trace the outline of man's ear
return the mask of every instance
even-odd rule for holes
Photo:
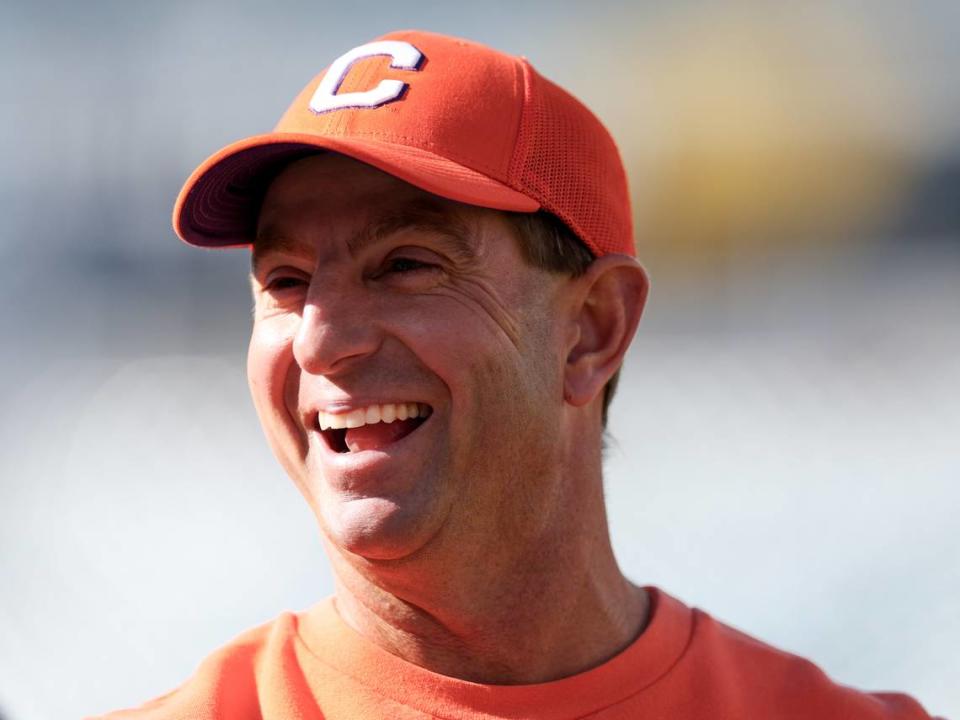
[[[564,377],[564,393],[566,401],[576,406],[584,406],[601,394],[607,382],[619,368],[639,323],[647,296],[649,285],[647,275],[635,258],[619,254],[610,254],[597,259],[589,266],[585,274],[576,280],[580,292],[572,314],[571,340],[568,347]]]

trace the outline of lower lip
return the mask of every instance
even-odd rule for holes
[[[310,436],[310,443],[314,450],[319,450],[320,464],[328,479],[344,490],[357,491],[372,485],[393,484],[395,480],[411,481],[410,473],[401,471],[399,463],[403,455],[417,453],[416,446],[424,441],[433,425],[434,412],[414,430],[407,435],[380,448],[360,451],[339,453],[332,449],[318,431],[311,431]]]

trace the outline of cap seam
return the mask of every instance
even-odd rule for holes
[[[529,194],[528,186],[522,180],[522,170],[527,152],[528,139],[526,131],[530,98],[532,91],[529,77],[532,67],[525,58],[520,58],[517,66],[522,84],[521,107],[520,116],[514,140],[514,149],[508,170],[508,181],[512,186],[525,194]],[[534,198],[543,206],[540,197]]]

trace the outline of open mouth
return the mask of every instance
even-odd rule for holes
[[[318,413],[317,425],[321,435],[332,450],[338,453],[358,452],[381,449],[405,437],[420,427],[432,413],[432,407],[423,403],[410,402],[373,405],[343,413],[327,413],[322,411]]]

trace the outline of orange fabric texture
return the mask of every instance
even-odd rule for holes
[[[812,663],[759,642],[650,587],[653,612],[647,628],[630,647],[600,667],[556,682],[522,686],[487,686],[438,675],[397,658],[364,639],[340,620],[331,598],[300,614],[284,613],[273,621],[243,634],[205,660],[192,678],[175,690],[136,709],[106,715],[110,720],[249,719],[360,720],[446,718],[569,720],[575,718],[618,719],[720,720],[774,718],[781,720],[918,720],[930,718],[916,701],[902,694],[867,694],[833,683]]]

